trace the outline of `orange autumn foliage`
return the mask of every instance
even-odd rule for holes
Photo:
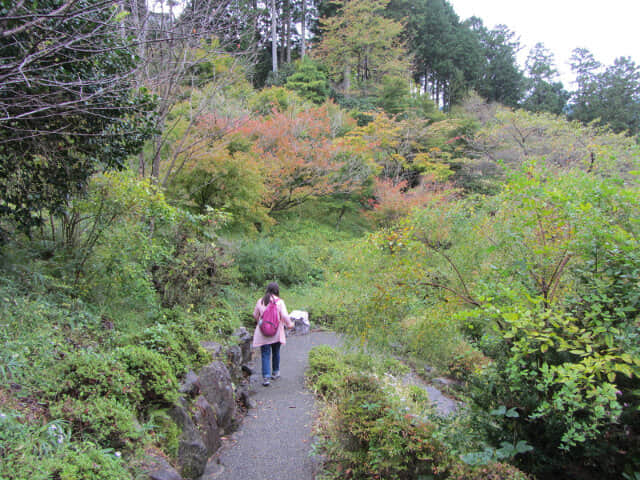
[[[437,200],[446,200],[454,197],[458,191],[450,184],[437,182],[432,178],[426,176],[416,188],[409,188],[405,180],[395,183],[389,179],[376,179],[374,197],[368,201],[371,210],[368,214],[378,225],[386,227],[390,226],[401,218],[409,214],[413,208],[426,206]]]
[[[239,131],[253,142],[251,150],[261,164],[265,183],[264,205],[270,212],[283,210],[302,203],[310,199],[323,197],[338,193],[349,193],[361,188],[361,180],[344,174],[348,156],[343,146],[335,141],[334,134],[335,127],[332,123],[327,105],[298,112],[287,111],[283,112],[275,111],[268,117],[258,117],[247,122]]]

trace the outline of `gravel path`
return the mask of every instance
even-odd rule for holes
[[[261,384],[259,350],[254,351],[254,374],[251,379],[252,398],[256,403],[256,408],[250,409],[240,429],[227,439],[218,454],[211,459],[201,480],[239,480],[244,479],[267,480],[311,480],[314,474],[314,463],[310,455],[311,429],[313,420],[314,396],[304,388],[304,373],[308,363],[308,351],[315,346],[325,344],[335,346],[339,344],[337,336],[330,332],[313,332],[308,335],[287,337],[287,344],[281,349],[281,378],[265,388]]]

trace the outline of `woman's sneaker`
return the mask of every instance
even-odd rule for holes
[[[270,381],[269,378],[264,378],[262,384],[262,385],[266,387],[270,385]]]
[[[274,372],[274,374],[272,376],[272,380],[276,380],[280,379],[280,372]]]

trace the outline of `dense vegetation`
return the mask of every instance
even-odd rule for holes
[[[51,0],[32,2],[0,1],[0,337],[0,479],[124,479],[137,477],[150,450],[176,459],[178,428],[166,412],[177,399],[180,378],[208,360],[201,340],[229,341],[236,327],[251,324],[251,304],[269,280],[279,281],[289,308],[308,309],[313,320],[344,332],[383,359],[318,350],[311,357],[310,383],[326,402],[320,447],[327,456],[326,478],[640,478],[640,340],[638,134],[640,126],[640,71],[629,57],[603,68],[586,49],[574,51],[577,91],[567,92],[557,79],[552,56],[541,43],[534,47],[524,71],[516,64],[517,38],[505,25],[489,29],[477,18],[462,22],[446,0],[317,2],[273,0],[263,9],[243,0],[188,2],[181,13],[153,13],[139,2]],[[383,379],[406,372],[390,355],[402,358],[416,369],[458,379],[449,393],[465,404],[454,417],[439,418],[420,389],[403,390]]]

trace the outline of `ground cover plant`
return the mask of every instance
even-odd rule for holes
[[[464,478],[527,479],[527,475],[512,466],[492,460],[479,467],[466,464],[455,454],[455,450],[441,431],[442,420],[434,413],[426,393],[418,387],[408,388],[389,382],[388,378],[404,374],[409,369],[397,361],[391,363],[382,361],[376,355],[354,351],[344,353],[328,347],[316,347],[310,352],[307,379],[311,387],[324,400],[324,407],[317,433],[319,439],[314,448],[317,454],[326,455],[321,479],[341,478],[365,479],[370,478],[408,479],[415,478],[460,479]]]

